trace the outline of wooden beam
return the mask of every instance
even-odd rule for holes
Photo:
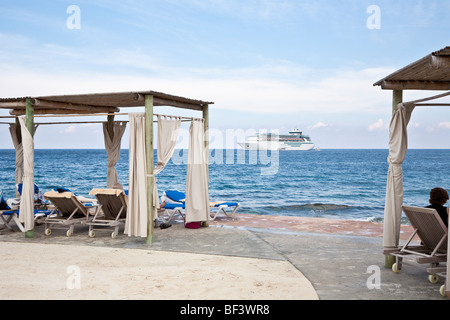
[[[83,104],[79,104],[60,102],[51,101],[36,99],[32,99],[32,103],[35,109],[50,109],[73,110],[87,110],[104,109],[102,110],[108,109],[112,109],[115,107],[107,106],[93,105]]]
[[[108,109],[94,107],[96,108],[95,109],[77,110],[71,110],[65,109],[67,110],[55,109],[36,109],[34,110],[34,114],[41,115],[61,115],[59,114],[68,115],[74,115],[74,116],[78,115],[98,113],[102,114],[105,113],[115,113],[120,111],[120,109],[118,108],[106,108]],[[10,110],[10,115],[19,116],[25,114],[25,110],[14,109],[16,110]]]
[[[421,81],[414,81],[386,80],[381,83],[381,88],[385,90],[450,90],[450,81],[431,81],[427,80]]]
[[[203,106],[195,104],[191,104],[186,102],[182,102],[174,101],[168,99],[158,98],[154,98],[154,105],[157,106],[169,106],[186,109],[201,111],[203,110]]]
[[[145,138],[146,154],[147,176],[147,216],[148,220],[147,231],[147,237],[146,244],[152,244],[154,240],[153,236],[154,232],[153,225],[153,200],[154,178],[153,176],[154,172],[154,161],[153,138],[153,128],[154,98],[150,95],[145,95],[145,115],[146,119]]]
[[[450,103],[418,103],[420,104],[415,104],[415,106],[429,106],[427,107],[436,106],[450,106]]]
[[[432,55],[431,58],[431,64],[430,62],[431,67],[438,69],[443,68],[450,68],[450,57],[448,56],[440,56]]]
[[[18,101],[16,102],[0,102],[0,108],[5,109],[25,109],[26,107],[26,101]]]

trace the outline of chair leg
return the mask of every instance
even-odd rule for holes
[[[13,218],[12,218],[21,231],[21,232],[25,232],[25,230],[21,222],[20,222],[18,217],[16,213],[13,213]]]

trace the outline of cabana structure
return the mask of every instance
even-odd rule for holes
[[[403,90],[419,90],[442,91],[450,90],[450,46],[435,52],[391,74],[375,83],[374,86],[379,86],[384,90],[393,90],[393,102],[392,106],[393,114],[390,126],[389,157],[388,156],[389,168],[386,192],[386,199],[384,215],[384,231],[383,238],[384,252],[386,256],[386,267],[391,267],[394,261],[389,253],[398,249],[403,200],[403,176],[402,165],[408,149],[408,142],[407,127],[412,113],[415,107],[426,106],[450,106],[450,103],[434,103],[430,101],[450,95],[450,92],[435,95],[431,97],[409,102],[403,102]],[[447,276],[445,293],[450,297],[450,282]],[[446,265],[450,268],[449,260]]]
[[[10,116],[1,116],[2,121],[9,118],[15,119],[15,122],[0,122],[10,124],[10,130],[16,150],[16,165],[20,168],[23,162],[24,172],[16,168],[16,182],[23,180],[24,185],[20,209],[20,221],[25,223],[26,237],[32,237],[34,233],[33,209],[34,161],[34,147],[33,138],[36,127],[35,118],[39,117],[88,116],[106,116],[104,124],[105,145],[108,156],[107,184],[110,189],[117,182],[117,174],[115,168],[120,152],[120,141],[125,129],[123,124],[114,121],[116,115],[126,115],[120,112],[125,108],[145,107],[144,113],[129,113],[130,137],[129,213],[127,217],[126,231],[129,235],[147,237],[147,243],[153,243],[153,227],[154,213],[159,205],[157,195],[155,175],[161,171],[170,159],[174,151],[180,121],[191,121],[191,134],[189,156],[196,160],[188,163],[186,213],[191,210],[194,221],[205,220],[198,211],[205,210],[204,217],[209,217],[208,174],[207,158],[208,154],[209,106],[214,103],[181,97],[153,91],[127,92],[12,98],[0,98],[0,109],[10,109]],[[201,117],[196,118],[165,116],[154,114],[154,107],[166,106],[197,111],[201,112]],[[158,164],[154,165],[154,142],[153,131],[154,117],[158,117]],[[202,185],[201,191],[196,187]],[[44,124],[59,124],[57,122]]]

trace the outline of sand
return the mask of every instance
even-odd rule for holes
[[[237,257],[231,249],[227,256],[212,252],[190,253],[148,249],[121,247],[94,243],[106,239],[99,236],[98,240],[91,240],[82,232],[71,241],[62,235],[58,243],[53,235],[47,238],[39,234],[37,238],[30,242],[24,240],[19,232],[9,233],[4,231],[0,244],[0,268],[8,275],[1,278],[0,293],[5,299],[18,300],[27,299],[88,300],[109,299],[124,300],[130,299],[137,300],[318,300],[318,295],[310,282],[298,268],[285,259]],[[222,217],[211,223],[211,228],[207,234],[214,237],[213,229],[226,227],[228,230],[246,228],[273,230],[277,232],[301,232],[382,238],[382,224],[370,222],[338,220],[317,218],[248,215],[239,214],[233,219]],[[177,241],[190,241],[191,232],[182,229],[170,230]],[[407,238],[413,230],[410,226],[402,226],[401,238]],[[233,249],[240,245],[233,242]],[[211,238],[215,243],[219,240]]]
[[[130,299],[161,300],[301,300],[317,300],[318,296],[311,284],[302,273],[286,261],[222,256],[154,251],[149,250],[95,247],[82,246],[9,242],[0,242],[2,257],[0,267],[3,271],[10,270],[7,276],[2,278],[0,293],[4,299],[20,300],[25,299],[43,300],[52,299],[63,300],[80,299],[84,300],[111,299],[125,300]]]

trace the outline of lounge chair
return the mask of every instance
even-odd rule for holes
[[[67,188],[63,187],[58,187],[51,190],[53,191],[61,193],[66,192],[71,192],[76,196],[78,200],[86,206],[97,206],[98,204],[98,203],[97,199],[93,198],[90,198],[82,196],[79,195]]]
[[[68,230],[66,234],[69,238],[73,234],[74,226],[86,223],[90,217],[90,207],[84,206],[72,192],[63,192],[49,191],[44,194],[44,198],[52,203],[55,207],[50,215],[45,220],[45,235],[51,235],[51,229],[54,225],[59,226],[64,229],[68,227]]]
[[[99,204],[94,217],[91,221],[87,222],[89,226],[89,237],[95,237],[95,230],[103,230],[113,228],[114,230],[111,235],[113,239],[117,237],[120,226],[124,225],[126,218],[128,203],[128,201],[124,191],[117,189],[92,189],[89,194],[95,196]],[[94,229],[94,226],[105,227],[100,229]]]
[[[210,209],[211,221],[214,221],[219,213],[222,212],[228,217],[232,218],[236,212],[240,204],[236,202],[216,201],[218,202],[210,202]],[[176,190],[169,190],[163,193],[162,200],[168,203],[180,203],[184,204],[186,196],[183,192]],[[230,212],[225,209],[232,209]]]
[[[439,215],[435,209],[406,206],[403,206],[403,211],[414,229],[413,233],[406,243],[397,251],[389,253],[396,257],[396,263],[393,264],[392,269],[395,273],[402,269],[403,258],[411,258],[419,264],[428,264],[431,269],[437,267],[439,263],[447,261],[447,240],[448,230]],[[417,235],[422,243],[419,245],[410,245],[413,239]],[[429,279],[432,283],[434,281],[430,275]]]
[[[2,224],[11,231],[15,230],[10,226],[11,220],[15,223],[21,232],[25,232],[24,226],[22,224],[19,220],[20,207],[20,203],[16,203],[16,205],[11,207],[7,204],[7,201],[3,197],[1,190],[0,193],[0,223]],[[44,209],[34,209],[34,220],[39,223],[41,219],[46,217],[53,211]]]
[[[185,218],[184,210],[185,208],[185,204],[183,203],[170,203],[166,201],[164,207],[160,208],[158,211],[158,216],[163,222],[167,224],[168,223],[172,220],[175,214],[179,214],[184,220]]]

